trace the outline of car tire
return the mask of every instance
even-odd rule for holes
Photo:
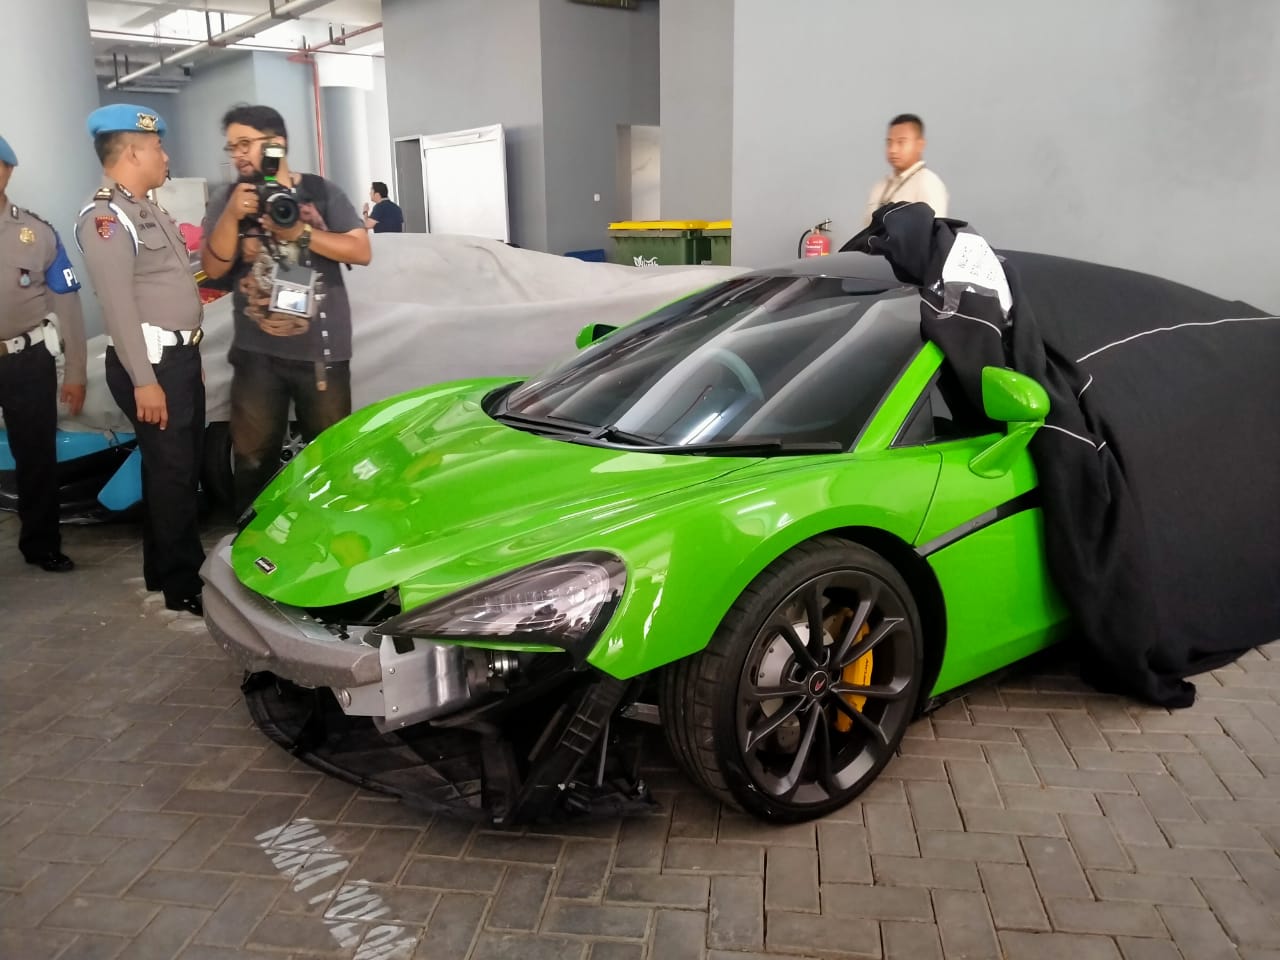
[[[725,802],[769,822],[798,822],[820,817],[847,804],[870,785],[893,756],[920,703],[924,668],[923,638],[919,613],[906,582],[887,560],[863,546],[826,535],[795,547],[764,570],[734,603],[703,651],[668,666],[659,679],[660,712],[667,740],[678,763],[694,782]],[[810,643],[815,612],[821,628],[821,640]]]
[[[229,424],[226,420],[207,424],[205,431],[201,475],[201,484],[209,508],[216,513],[231,514],[234,508],[235,494],[232,445]],[[284,463],[292,459],[305,445],[297,421],[290,421],[283,441],[280,460]]]
[[[222,421],[208,424],[205,429],[201,473],[201,484],[209,509],[216,513],[228,513],[232,511],[235,498],[232,461],[232,453],[229,423]]]

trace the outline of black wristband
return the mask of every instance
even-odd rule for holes
[[[219,255],[213,250],[211,240],[206,240],[205,245],[205,250],[216,259],[224,263],[232,263],[234,258],[224,258]]]

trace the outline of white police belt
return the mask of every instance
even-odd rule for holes
[[[147,349],[149,362],[158,364],[164,347],[183,345],[197,345],[202,341],[204,334],[203,329],[173,331],[143,322],[141,326]],[[107,341],[110,346],[115,346],[113,337],[108,337]]]
[[[45,338],[43,330],[44,320],[40,324],[27,331],[12,338],[0,340],[0,356],[20,353],[29,347],[38,343],[45,344]]]

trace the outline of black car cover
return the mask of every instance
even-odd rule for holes
[[[1047,563],[1075,621],[1083,679],[1095,687],[1171,708],[1190,706],[1196,690],[1186,677],[1227,664],[1251,648],[1280,638],[1280,321],[1245,303],[1225,300],[1153,276],[1060,257],[993,249],[963,221],[935,218],[927,204],[898,202],[882,208],[843,249],[883,255],[900,280],[922,287],[922,333],[940,346],[970,400],[980,409],[982,366],[1008,366],[1036,379],[1050,395],[1051,413],[1029,448],[1038,473],[1046,531]]]

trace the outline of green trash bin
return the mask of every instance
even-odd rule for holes
[[[623,221],[610,223],[608,232],[613,241],[610,259],[615,263],[638,266],[661,265],[695,265],[702,262],[706,253],[706,242],[702,235],[706,221]]]
[[[713,265],[727,266],[731,265],[731,242],[732,220],[727,220],[708,222],[703,232],[708,247],[706,259]]]

